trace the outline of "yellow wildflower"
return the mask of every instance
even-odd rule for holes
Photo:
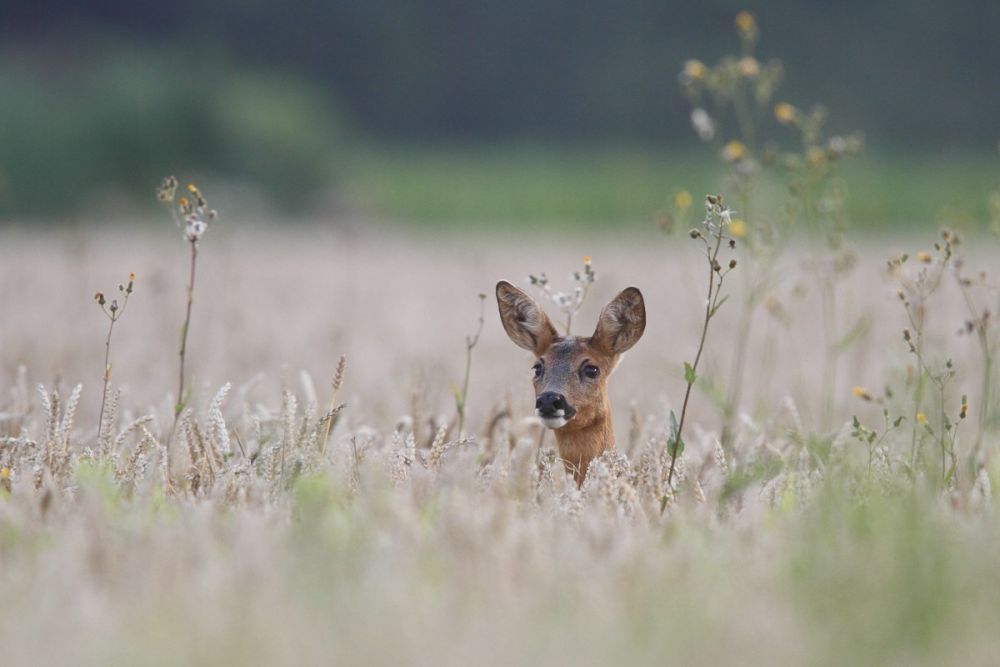
[[[10,471],[9,467],[4,466],[3,468],[0,468],[0,479],[4,480],[8,480],[10,475]]]
[[[929,252],[924,251],[920,251],[916,253],[916,257],[920,262],[925,263],[931,263],[932,257]]]
[[[797,115],[797,110],[792,105],[785,102],[782,102],[775,105],[774,110],[774,114],[776,119],[783,124],[790,124],[796,121]]]
[[[198,188],[192,183],[191,183],[187,185],[187,187],[188,191],[193,194],[197,194],[198,192]]]
[[[747,230],[745,221],[740,218],[734,218],[729,227],[729,232],[733,237],[742,238],[746,236]]]
[[[682,212],[686,212],[690,208],[693,203],[693,199],[690,193],[685,190],[681,190],[676,192],[673,198],[673,203],[675,208]]]
[[[583,259],[584,264],[588,266],[591,265],[591,258],[588,254],[588,256],[584,256]]]
[[[748,78],[756,77],[760,72],[760,66],[758,61],[754,57],[743,57],[739,62],[739,67],[742,75]]]
[[[866,389],[860,386],[855,386],[852,390],[853,395],[858,398],[868,398],[869,395]]]
[[[927,423],[927,419],[926,415],[922,412],[918,412],[916,415],[916,419],[918,423],[922,425],[926,425]]]
[[[700,61],[696,59],[692,59],[685,62],[684,67],[684,75],[690,79],[695,81],[703,79],[707,72],[707,67]]]
[[[825,161],[826,155],[825,151],[821,148],[813,146],[809,148],[806,153],[806,160],[808,165],[814,167],[822,165]]]
[[[741,11],[736,15],[735,22],[736,26],[741,35],[748,36],[755,32],[757,26],[755,18],[753,14],[747,11]]]
[[[740,141],[734,140],[727,143],[722,150],[722,158],[728,162],[736,162],[745,158],[747,153],[746,146]]]

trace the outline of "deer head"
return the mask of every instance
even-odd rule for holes
[[[496,291],[501,320],[508,335],[514,343],[534,354],[535,362],[531,370],[536,398],[536,413],[545,426],[555,431],[561,457],[574,468],[580,482],[591,459],[615,444],[608,395],[608,378],[615,369],[622,354],[633,346],[643,334],[646,320],[643,296],[636,287],[626,288],[603,309],[594,332],[590,337],[560,336],[546,314],[527,294],[504,280],[497,284]]]

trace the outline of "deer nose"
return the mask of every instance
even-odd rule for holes
[[[568,405],[564,396],[556,392],[544,392],[537,397],[536,404],[536,409],[540,417],[547,417],[566,416]]]

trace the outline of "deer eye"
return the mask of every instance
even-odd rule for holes
[[[544,369],[541,362],[537,362],[532,368],[535,378],[537,379],[542,377]]]
[[[592,379],[597,379],[600,374],[600,370],[598,367],[591,364],[585,364],[582,370],[583,375],[587,378]]]

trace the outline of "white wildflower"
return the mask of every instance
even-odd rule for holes
[[[185,238],[190,242],[198,242],[207,229],[207,224],[196,215],[192,214],[185,218]]]
[[[705,141],[710,141],[715,137],[716,127],[714,122],[709,113],[700,107],[692,110],[690,117],[692,125],[700,140]]]

